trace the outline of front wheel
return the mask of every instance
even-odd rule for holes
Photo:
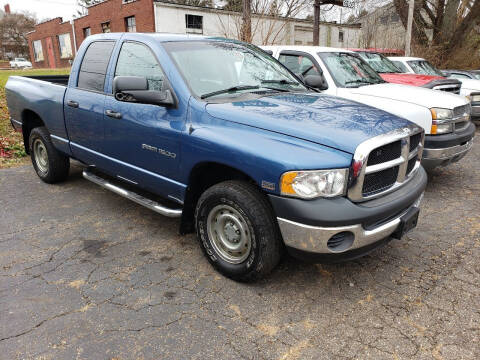
[[[58,151],[54,146],[51,140],[49,133],[45,127],[37,127],[32,130],[29,139],[30,152],[33,166],[37,174],[41,180],[47,183],[54,183],[64,181],[68,176],[70,164],[69,158]]]
[[[254,186],[248,183],[239,181],[226,181],[213,186],[203,193],[197,204],[195,215],[197,235],[204,251],[211,264],[220,272],[226,276],[238,281],[251,281],[262,277],[269,273],[278,263],[281,257],[282,245],[277,224],[270,205],[264,195]]]

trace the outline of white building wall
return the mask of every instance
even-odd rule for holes
[[[174,4],[156,3],[156,32],[181,34],[192,33],[198,33],[209,36],[216,36],[239,39],[241,24],[241,16],[236,13],[212,9],[201,8]],[[252,42],[257,45],[272,45],[276,44],[289,45],[307,45],[312,43],[313,38],[311,22],[269,18],[265,17],[252,16]],[[338,39],[339,26],[332,24],[320,24],[320,46],[357,47],[361,29],[350,27],[341,27],[344,33],[344,42],[339,44]],[[185,14],[203,16],[203,32],[186,28]]]

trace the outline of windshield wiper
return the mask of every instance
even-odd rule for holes
[[[217,95],[228,93],[237,92],[237,91],[246,90],[257,89],[260,87],[257,85],[238,85],[225,89],[219,90],[201,95],[200,98],[203,99]]]
[[[368,80],[362,79],[355,79],[357,80],[353,80],[347,81],[346,80],[345,85],[350,84],[377,84],[377,82],[373,82]]]
[[[282,84],[291,85],[295,85],[298,83],[291,81],[289,81],[285,79],[280,79],[282,80],[261,80],[261,83],[264,84]]]

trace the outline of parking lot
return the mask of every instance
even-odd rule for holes
[[[252,284],[236,283],[217,274],[204,257],[194,235],[178,236],[178,220],[165,218],[82,179],[80,166],[73,166],[69,181],[60,185],[46,185],[39,180],[31,166],[0,170],[0,267],[0,359],[281,359],[479,359],[480,354],[480,143],[477,130],[474,148],[462,162],[431,172],[418,227],[401,241],[396,241],[364,258],[344,264],[326,265],[302,263],[287,257],[268,279]]]

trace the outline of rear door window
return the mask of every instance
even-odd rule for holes
[[[77,87],[81,89],[100,92],[104,92],[104,86],[107,69],[115,43],[114,41],[98,41],[89,45],[84,57],[80,68]]]

